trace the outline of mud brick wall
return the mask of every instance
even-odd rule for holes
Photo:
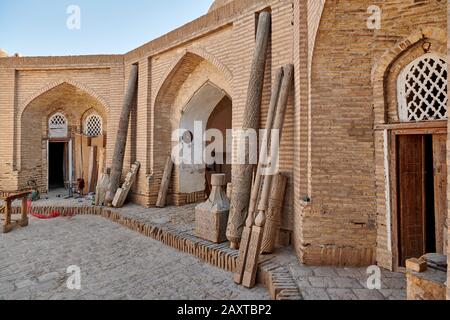
[[[299,123],[309,125],[309,132],[300,128],[300,140],[302,134],[310,136],[306,149],[300,145],[299,150],[307,153],[307,159],[301,160],[304,167],[306,163],[307,173],[300,169],[296,213],[296,230],[295,246],[303,262],[310,264],[367,265],[377,262],[388,268],[392,267],[391,237],[388,233],[389,216],[386,212],[386,197],[384,187],[384,163],[382,134],[372,131],[378,118],[376,106],[384,108],[384,85],[381,79],[381,95],[374,95],[376,83],[372,77],[373,70],[384,63],[382,58],[384,54],[415,33],[428,35],[439,42],[447,25],[446,4],[441,1],[347,1],[327,0],[324,9],[315,43],[311,68],[311,97],[309,110],[300,108]],[[382,25],[380,30],[367,29],[368,7],[377,4],[382,9]],[[300,60],[310,50],[300,39]],[[302,122],[302,109],[308,114],[308,119]],[[301,199],[311,198],[311,203],[303,203]],[[404,43],[401,49],[405,49],[409,46]],[[385,63],[385,72],[390,64]],[[300,30],[306,28],[300,24]]]

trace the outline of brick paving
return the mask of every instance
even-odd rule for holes
[[[138,234],[100,217],[88,216],[78,216],[70,219],[62,218],[46,221],[32,220],[29,228],[17,229],[6,235],[0,235],[0,299],[172,299],[269,299],[268,292],[260,286],[254,290],[248,290],[234,284],[230,273],[205,264],[193,257]],[[277,262],[291,272],[305,300],[402,300],[406,298],[406,282],[404,274],[382,271],[382,290],[367,290],[367,268],[302,267],[292,249],[279,249],[275,257]],[[169,207],[162,209],[149,209],[130,204],[119,210],[122,214],[143,222],[172,228],[193,234],[194,217],[193,212],[195,205],[181,207]],[[68,291],[65,285],[65,268],[73,264],[79,265],[82,269],[84,286],[80,292]],[[33,204],[39,206],[88,205],[90,201],[58,198],[56,192]]]
[[[184,299],[210,299],[237,300],[270,299],[267,290],[260,286],[252,290],[248,290],[233,283],[232,274],[203,263],[195,258],[177,251],[149,238],[144,237],[100,217],[88,216],[78,216],[71,218],[60,218],[44,221],[31,218],[30,227],[15,229],[12,233],[0,235],[0,299]],[[66,282],[69,275],[65,272],[70,265],[78,265],[81,269],[82,290],[67,290]]]
[[[308,267],[300,264],[291,249],[283,249],[278,252],[277,259],[279,263],[289,269],[297,284],[305,300],[406,300],[406,276],[402,273],[396,273],[381,269],[381,290],[370,290],[367,286],[367,281],[370,275],[367,272],[367,268],[348,268],[326,267]]]

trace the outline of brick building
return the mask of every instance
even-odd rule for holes
[[[447,124],[447,2],[437,0],[354,0],[350,1],[328,0],[217,0],[206,15],[140,47],[123,55],[50,57],[0,57],[0,121],[0,188],[6,190],[22,189],[33,179],[43,191],[52,186],[52,173],[49,169],[50,153],[58,154],[60,165],[69,167],[76,155],[70,151],[74,134],[107,135],[105,165],[110,166],[125,87],[131,64],[139,67],[138,91],[130,126],[126,157],[126,167],[137,160],[142,166],[132,193],[132,202],[152,207],[155,203],[167,156],[171,152],[171,131],[200,118],[212,127],[239,128],[242,120],[255,41],[256,21],[259,11],[270,10],[272,14],[272,28],[266,72],[261,117],[261,127],[265,122],[275,70],[289,62],[295,65],[295,88],[290,97],[281,150],[281,171],[290,178],[280,238],[294,246],[301,262],[314,265],[369,265],[375,263],[392,271],[404,265],[405,258],[429,251],[443,252],[446,237],[444,227],[447,217],[447,165],[446,158]],[[182,205],[202,199],[205,189],[203,170],[176,168],[170,185],[169,200],[174,205]],[[380,9],[380,28],[370,27]]]

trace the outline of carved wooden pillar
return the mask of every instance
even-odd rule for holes
[[[262,97],[265,69],[267,57],[267,51],[271,26],[271,14],[267,12],[262,12],[259,17],[256,41],[256,46],[251,71],[243,122],[242,129],[253,129],[257,131],[259,129],[260,113],[260,109]],[[244,225],[248,212],[254,165],[250,164],[235,165],[233,175],[233,187],[230,214],[227,231],[227,238],[230,240],[232,248],[238,248]],[[249,159],[249,148],[246,148],[246,155],[245,160]]]
[[[274,249],[277,233],[280,227],[281,223],[281,216],[285,194],[286,187],[287,183],[287,178],[281,174],[279,174],[274,177],[272,184],[272,189],[269,197],[269,201],[268,208],[266,216],[266,222],[264,230],[264,234],[262,242],[261,251],[263,253],[272,253]]]

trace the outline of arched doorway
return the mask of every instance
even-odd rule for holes
[[[180,192],[188,194],[205,191],[206,195],[209,195],[210,187],[210,178],[212,173],[223,173],[227,174],[228,182],[231,182],[231,165],[227,164],[227,159],[231,158],[227,151],[227,130],[232,129],[232,102],[225,92],[208,81],[198,90],[185,107],[180,122],[180,129],[185,132],[182,139],[186,152],[191,152],[190,162],[180,164],[179,168],[179,184]],[[194,159],[195,144],[200,143],[203,145],[197,150],[204,149],[214,141],[222,145],[222,147],[212,148],[210,156],[212,161],[206,162],[205,159],[200,163]],[[200,125],[202,134],[206,134],[207,131],[214,135],[214,138],[198,139],[195,135],[199,133]],[[221,143],[215,139],[221,139]]]
[[[447,94],[448,73],[447,69],[445,37],[434,39],[440,32],[427,31],[426,35],[417,32],[384,54],[373,73],[374,91],[375,141],[377,168],[376,174],[379,191],[378,195],[379,233],[387,237],[381,236],[378,245],[378,254],[385,267],[395,270],[405,266],[406,259],[433,252],[442,253],[446,242],[444,238],[446,233],[445,218],[447,211],[447,173],[446,142],[448,133]],[[406,48],[402,52],[398,52],[399,47]]]
[[[18,161],[19,165],[19,185],[25,187],[31,182],[35,183],[41,191],[47,191],[54,188],[66,187],[84,174],[78,174],[76,169],[83,159],[85,163],[89,162],[90,149],[97,146],[96,136],[106,136],[107,112],[106,107],[100,100],[89,93],[73,84],[62,82],[35,97],[23,110],[20,117],[20,125]],[[77,141],[77,136],[82,141],[84,135],[86,143],[83,157],[81,146]],[[104,162],[104,158],[100,160],[98,156],[101,152],[95,152],[95,163],[99,165]],[[89,136],[85,135],[87,125],[90,132],[96,134]],[[104,139],[97,139],[102,141],[98,148],[105,148]]]
[[[154,107],[154,119],[152,152],[150,161],[155,179],[151,189],[157,190],[162,176],[167,156],[186,139],[192,148],[194,139],[202,137],[202,133],[194,135],[196,121],[202,122],[198,129],[204,133],[208,125],[208,121],[218,105],[223,101],[229,104],[228,123],[231,123],[231,108],[232,76],[229,70],[218,59],[202,49],[192,48],[182,55],[173,60],[166,74],[159,85],[158,93],[155,98]],[[206,180],[206,165],[202,161],[202,153],[199,161],[181,164],[177,163],[174,169],[173,176],[168,193],[168,202],[178,206],[205,200]],[[183,138],[179,134],[183,129],[187,133]],[[151,195],[157,197],[157,192]]]

